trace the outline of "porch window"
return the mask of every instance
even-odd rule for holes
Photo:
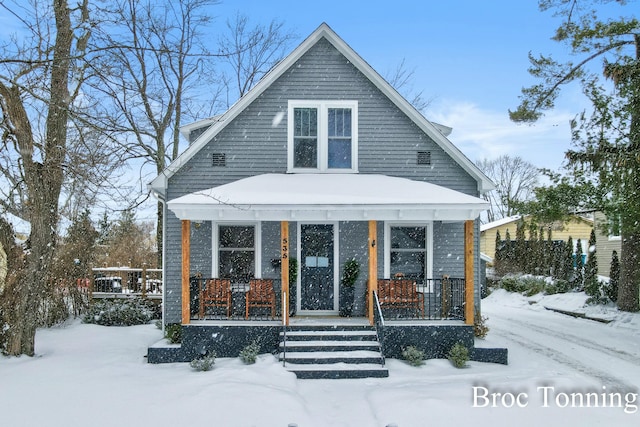
[[[255,267],[255,227],[252,225],[220,225],[218,234],[219,238],[218,246],[219,250],[219,255],[218,259],[219,265],[219,277],[230,279],[232,283],[248,283],[249,279],[254,277]]]
[[[426,227],[422,226],[392,226],[390,229],[390,277],[401,275],[406,278],[414,280],[419,283],[425,283],[426,273],[427,248],[426,247]]]
[[[290,172],[357,172],[357,101],[289,101],[289,122],[288,167]]]

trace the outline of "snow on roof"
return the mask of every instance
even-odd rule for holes
[[[511,216],[500,219],[486,224],[481,225],[480,230],[482,232],[488,230],[519,220],[521,217],[521,215],[513,215],[515,216]]]
[[[264,174],[243,179],[224,185],[192,193],[169,201],[168,206],[180,219],[219,219],[228,211],[229,218],[238,219],[256,218],[277,220],[294,219],[332,219],[353,220],[376,219],[430,219],[453,220],[474,219],[490,205],[485,200],[430,183],[382,175],[356,174],[312,174]]]

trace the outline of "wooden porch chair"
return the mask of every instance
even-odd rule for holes
[[[273,279],[250,279],[249,285],[249,289],[246,294],[246,309],[245,318],[249,319],[249,312],[251,307],[270,308],[271,310],[271,317],[275,317],[276,302],[275,293],[273,287]]]
[[[418,292],[415,281],[408,279],[378,279],[378,295],[381,308],[388,308],[409,309],[416,310],[424,319],[424,295],[420,292]]]
[[[204,319],[207,307],[217,307],[226,308],[227,317],[231,317],[232,301],[232,296],[230,280],[228,279],[223,279],[215,278],[206,280],[204,289],[200,290],[200,318]]]

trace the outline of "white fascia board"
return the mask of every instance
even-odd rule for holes
[[[180,220],[205,221],[307,221],[365,221],[370,220],[410,222],[423,221],[456,221],[475,220],[486,209],[477,205],[438,206],[437,208],[396,206],[397,207],[381,206],[353,207],[309,206],[294,206],[288,207],[279,205],[275,206],[222,206],[218,207],[184,204],[173,204],[168,207]]]

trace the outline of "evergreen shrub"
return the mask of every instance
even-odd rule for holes
[[[448,357],[452,364],[457,368],[464,368],[469,360],[469,350],[461,343],[456,343],[449,351]]]
[[[208,371],[212,369],[215,363],[216,353],[210,353],[195,359],[190,362],[190,367],[197,371]]]
[[[168,324],[165,329],[165,338],[172,344],[176,344],[181,343],[182,335],[182,326],[179,324]]]
[[[414,346],[409,346],[404,348],[402,352],[402,356],[410,365],[415,366],[420,366],[424,364],[425,355],[423,351]]]
[[[253,341],[253,342],[242,349],[239,355],[240,359],[246,364],[253,364],[255,363],[260,350],[260,346],[257,341]]]
[[[84,323],[96,324],[106,326],[127,326],[145,324],[158,317],[158,308],[154,303],[146,299],[140,298],[128,298],[126,299],[106,299],[97,301],[91,305],[83,318]]]

